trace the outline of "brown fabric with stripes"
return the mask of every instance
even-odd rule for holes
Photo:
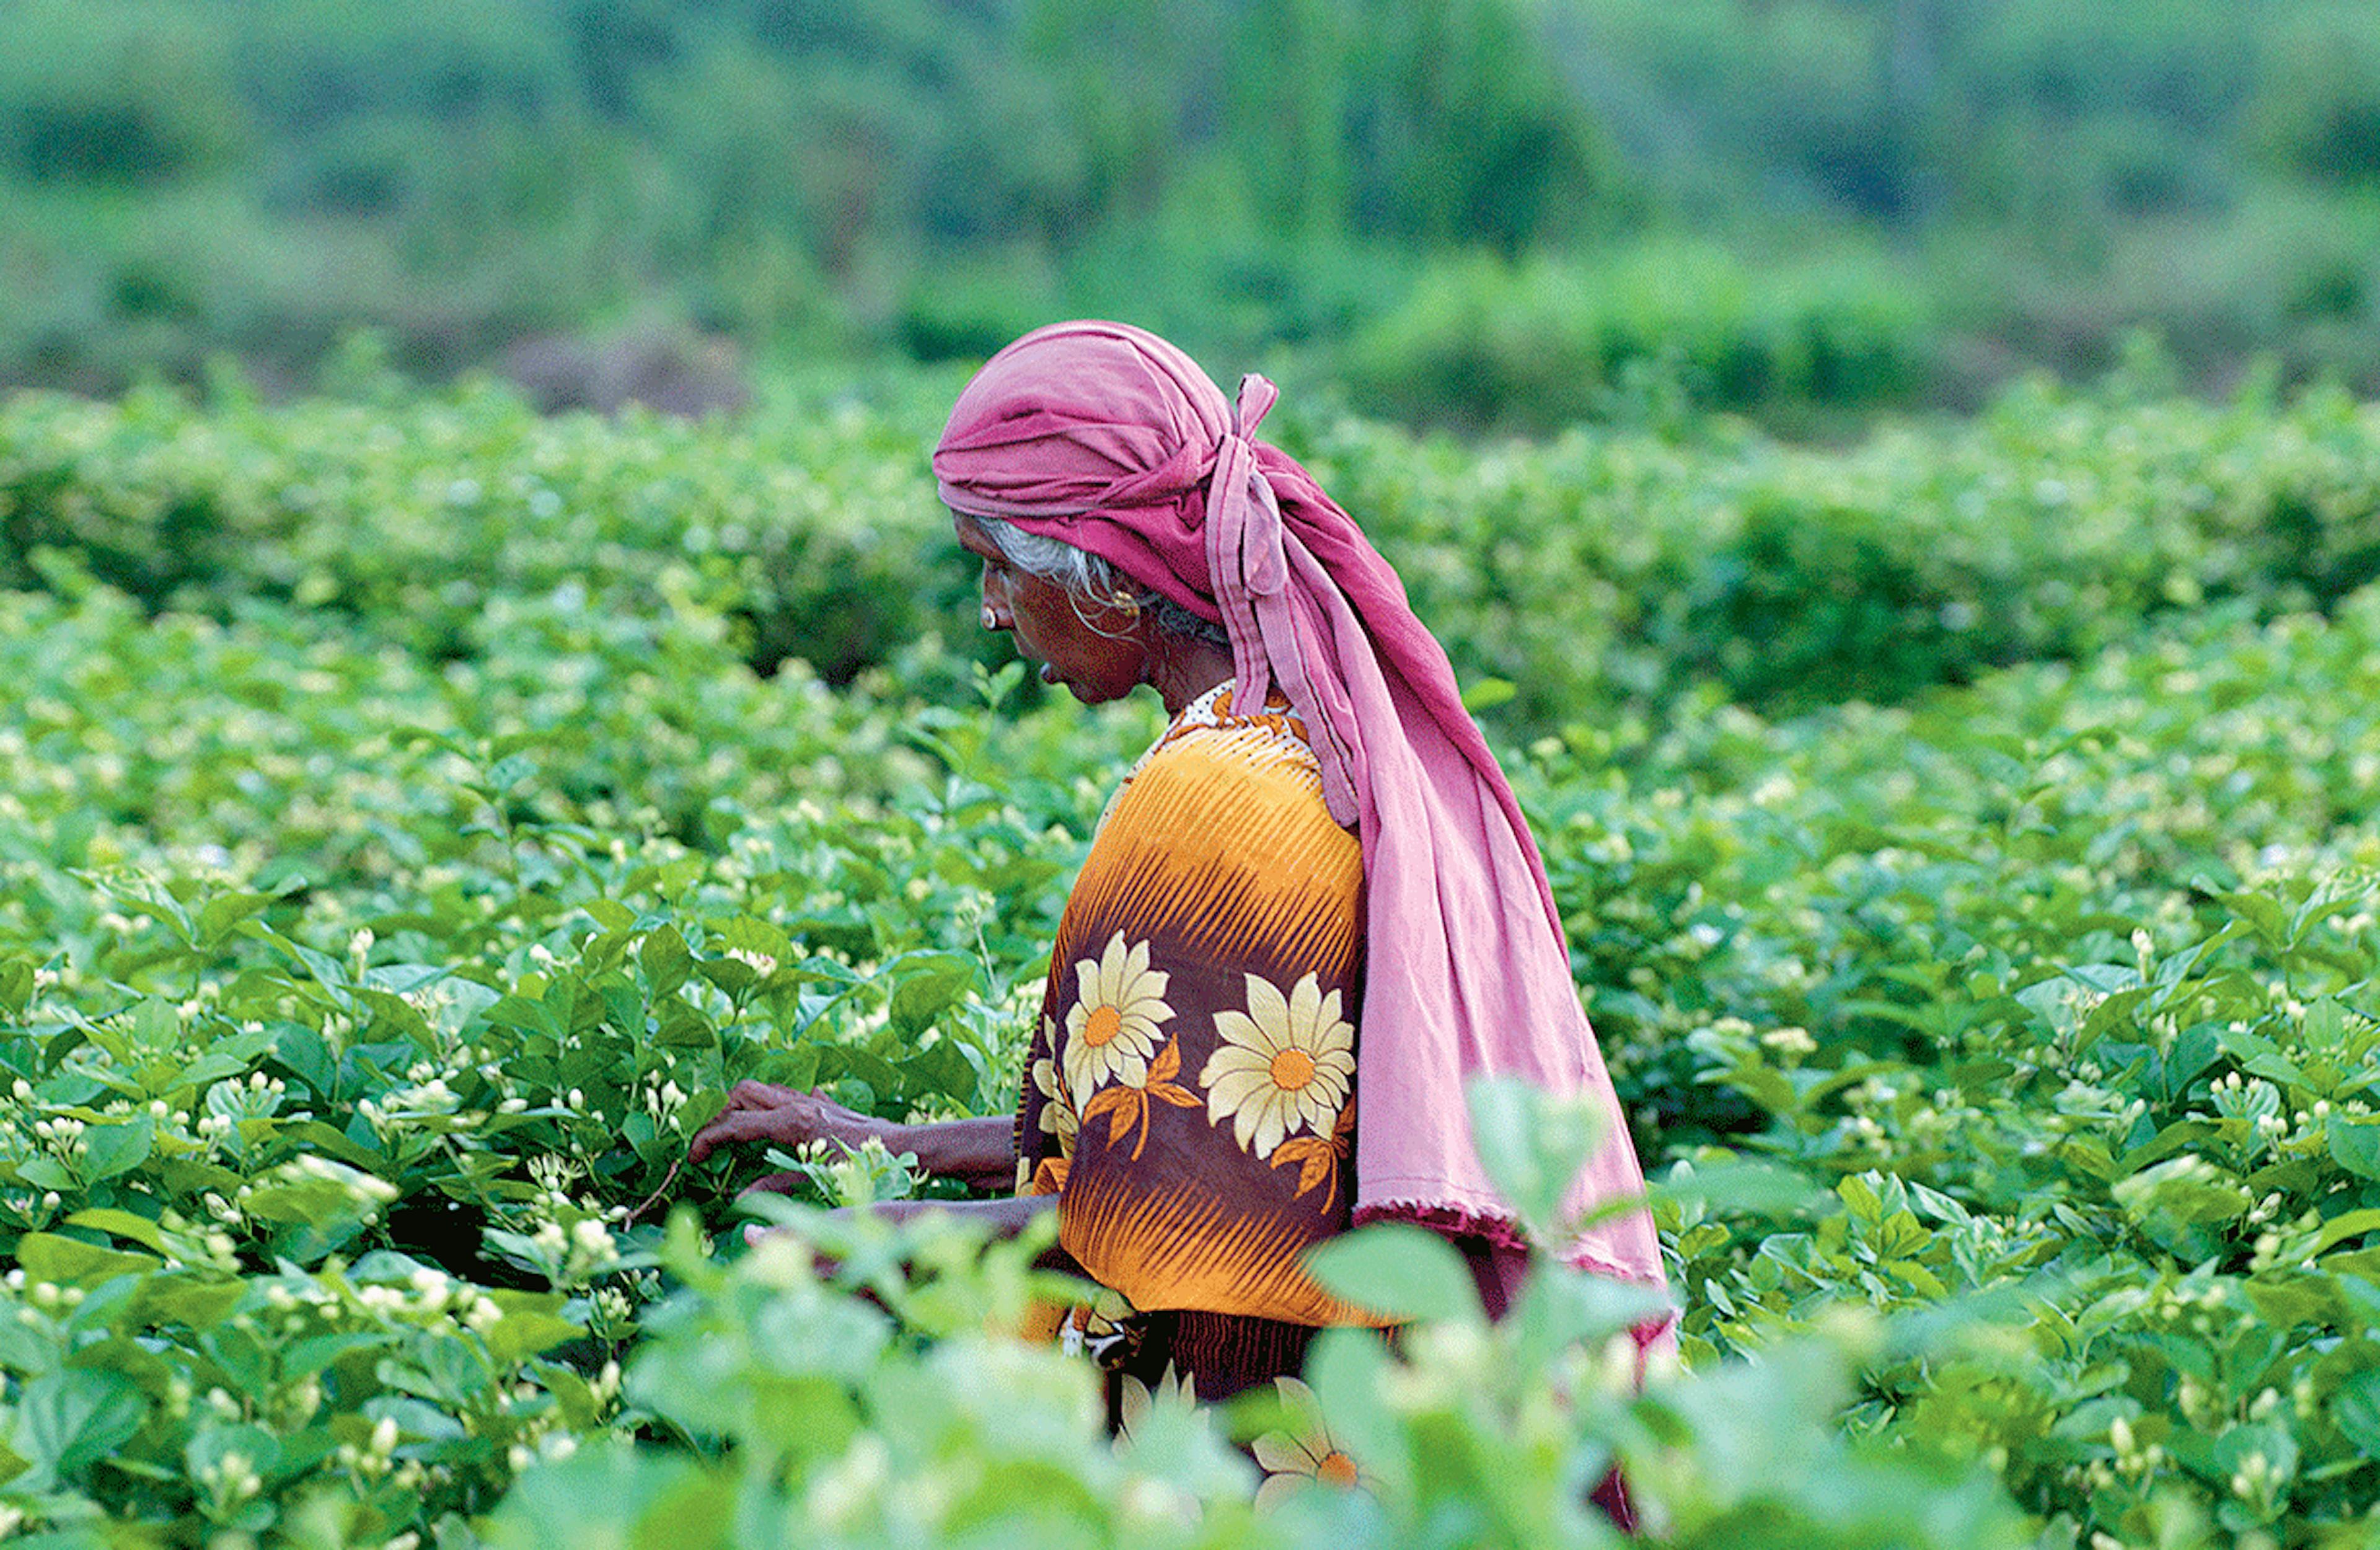
[[[1363,866],[1357,840],[1330,818],[1303,730],[1280,704],[1243,717],[1223,687],[1188,707],[1128,777],[1104,817],[1061,925],[1019,1116],[1020,1189],[1059,1194],[1060,1244],[1091,1277],[1141,1310],[1241,1315],[1305,1326],[1378,1321],[1318,1288],[1302,1268],[1305,1251],[1348,1226],[1356,1105],[1354,1032],[1363,952]]]

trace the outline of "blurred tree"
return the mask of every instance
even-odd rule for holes
[[[2270,160],[2286,170],[2338,184],[2380,186],[2380,32],[2370,4],[2326,4],[2288,19],[2265,42],[2250,122],[2252,137]]]
[[[223,172],[249,146],[253,136],[251,115],[233,79],[228,42],[220,30],[181,6],[147,0],[95,6],[70,0],[13,0],[0,10],[7,42],[0,50],[0,166],[32,183],[141,186]]]
[[[672,0],[573,0],[562,13],[562,24],[589,103],[608,120],[622,121],[630,117],[639,79],[667,67],[679,56],[689,17],[686,6]]]
[[[1542,236],[1575,236],[1592,226],[1592,208],[1621,181],[1616,154],[1583,104],[1564,89],[1537,34],[1512,0],[1372,0],[1359,18],[1368,46],[1357,56],[1350,127],[1354,148],[1353,227],[1357,233],[1440,245],[1478,243],[1512,254]]]
[[[1056,309],[1126,312],[1230,354],[1286,342],[1348,342],[1414,300],[1414,318],[1470,316],[1425,275],[1463,277],[1483,251],[1514,272],[1539,257],[1601,277],[1697,236],[1762,269],[1841,252],[1893,255],[1842,270],[1851,290],[1891,271],[1947,305],[1924,316],[1974,336],[1950,349],[1985,379],[2029,360],[2089,371],[2127,327],[2155,321],[2194,372],[2259,348],[2312,369],[2380,370],[2367,328],[2380,166],[2380,8],[2364,0],[0,0],[0,375],[106,387],[150,360],[178,371],[225,346],[301,371],[347,325],[385,325],[400,360],[443,369],[524,329],[601,328],[657,315],[785,346],[836,343],[966,355]],[[1715,386],[1754,361],[1773,383],[1832,381],[1783,300],[1752,309],[1748,348],[1687,350]],[[1660,341],[1609,312],[1588,329],[1553,282],[1513,285],[1490,333],[1540,309],[1571,340],[1630,358]],[[1904,320],[1905,309],[1828,304],[1828,318]],[[1931,360],[1942,352],[1894,339],[1877,358]]]
[[[1045,75],[1052,86],[1054,115],[1047,128],[1076,146],[1081,172],[1075,207],[1063,212],[1065,234],[1078,237],[1099,220],[1144,220],[1160,208],[1187,146],[1212,141],[1227,78],[1219,31],[1228,19],[1218,10],[1156,0],[1025,0],[1020,18],[1020,62]]]
[[[229,11],[229,35],[237,43],[242,87],[273,131],[299,137],[343,121],[383,116],[440,127],[497,115],[531,123],[567,120],[583,113],[585,99],[568,42],[543,5],[528,0],[409,0],[402,6],[357,6],[345,0],[258,0]],[[194,17],[200,9],[186,4],[175,8]]]
[[[1266,68],[1230,71],[1227,87],[1235,155],[1245,174],[1254,212],[1273,231],[1289,236],[1333,236],[1349,224],[1352,183],[1350,133],[1354,57],[1366,21],[1346,0],[1250,0],[1240,19],[1232,52],[1238,60],[1266,62]]]

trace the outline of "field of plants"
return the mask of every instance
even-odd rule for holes
[[[1656,1542],[1684,1546],[2351,1546],[2380,1527],[2380,410],[2338,394],[2202,402],[2023,387],[1973,422],[1796,450],[1721,420],[1471,446],[1320,415],[1282,432],[1377,536],[1446,640],[1542,838],[1582,989],[1637,1127],[1682,1305],[1682,1363],[1637,1391],[1612,1340],[1643,1310],[1624,1289],[1549,1272],[1494,1326],[1432,1239],[1378,1230],[1342,1241],[1318,1273],[1415,1321],[1392,1350],[1354,1331],[1318,1340],[1303,1389],[1214,1416],[1158,1392],[1111,1442],[1087,1364],[1008,1334],[1050,1285],[1027,1242],[985,1245],[930,1219],[894,1230],[816,1211],[920,1189],[893,1157],[682,1157],[741,1078],[814,1084],[886,1117],[1004,1113],[1063,891],[1111,780],[1158,728],[1152,703],[1084,713],[985,651],[923,461],[950,384],[931,377],[783,396],[730,423],[540,418],[492,389],[255,404],[22,396],[0,407],[0,1535],[50,1546],[1601,1545],[1618,1541],[1584,1493],[1621,1461]],[[1525,1205],[1585,1147],[1573,1117],[1513,1090],[1479,1090],[1495,1169]],[[781,1210],[840,1261],[740,1238],[735,1188],[789,1165],[814,1186]],[[1271,1463],[1352,1454],[1363,1487],[1267,1491],[1241,1440]]]

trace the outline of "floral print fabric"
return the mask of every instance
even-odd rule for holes
[[[1357,840],[1329,817],[1314,756],[1280,701],[1251,716],[1235,714],[1227,686],[1191,705],[1136,767],[1111,804],[1062,921],[1019,1116],[1020,1189],[1060,1194],[1061,1244],[1090,1276],[1142,1310],[1185,1310],[1315,1326],[1378,1321],[1322,1291],[1301,1267],[1305,1249],[1347,1227],[1358,1087],[1355,1028],[1362,962],[1362,863]]]
[[[1341,991],[1320,992],[1316,975],[1305,975],[1287,999],[1269,982],[1254,974],[1247,975],[1247,1010],[1218,1012],[1215,1026],[1220,1043],[1201,1072],[1210,1120],[1219,1123],[1229,1116],[1238,1145],[1269,1161],[1292,1132],[1326,1133],[1346,1108],[1354,1068],[1353,1026],[1339,1015]]]

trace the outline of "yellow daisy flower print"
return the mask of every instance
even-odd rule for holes
[[[1330,1435],[1313,1390],[1298,1378],[1283,1375],[1274,1381],[1294,1431],[1268,1433],[1252,1442],[1251,1451],[1267,1474],[1254,1501],[1258,1511],[1270,1511],[1291,1496],[1318,1487],[1377,1489],[1377,1479],[1362,1469]]]
[[[1247,1011],[1222,1011],[1215,1017],[1220,1043],[1201,1071],[1211,1124],[1232,1118],[1236,1144],[1260,1158],[1269,1158],[1287,1135],[1299,1132],[1326,1132],[1346,1103],[1355,1068],[1353,1026],[1341,1016],[1341,992],[1321,993],[1317,975],[1308,973],[1286,995],[1260,975],[1246,975]]]
[[[1055,1058],[1043,1057],[1034,1061],[1029,1075],[1044,1100],[1038,1114],[1038,1130],[1055,1138],[1060,1156],[1072,1157],[1079,1128],[1079,1117],[1063,1084],[1060,1081]],[[1045,1034],[1052,1049],[1056,1047],[1054,1020],[1045,1019]]]
[[[1121,931],[1111,938],[1099,959],[1076,962],[1077,998],[1066,1012],[1066,1031],[1062,1063],[1066,1092],[1087,1096],[1112,1080],[1135,1088],[1145,1083],[1160,1026],[1173,1016],[1173,1011],[1163,999],[1171,976],[1149,967],[1149,944],[1144,941],[1127,946]]]
[[[1138,1377],[1121,1373],[1117,1397],[1118,1419],[1116,1447],[1118,1453],[1126,1453],[1138,1442],[1140,1430],[1150,1416],[1161,1411],[1194,1411],[1198,1401],[1193,1385],[1169,1362],[1154,1390]]]

